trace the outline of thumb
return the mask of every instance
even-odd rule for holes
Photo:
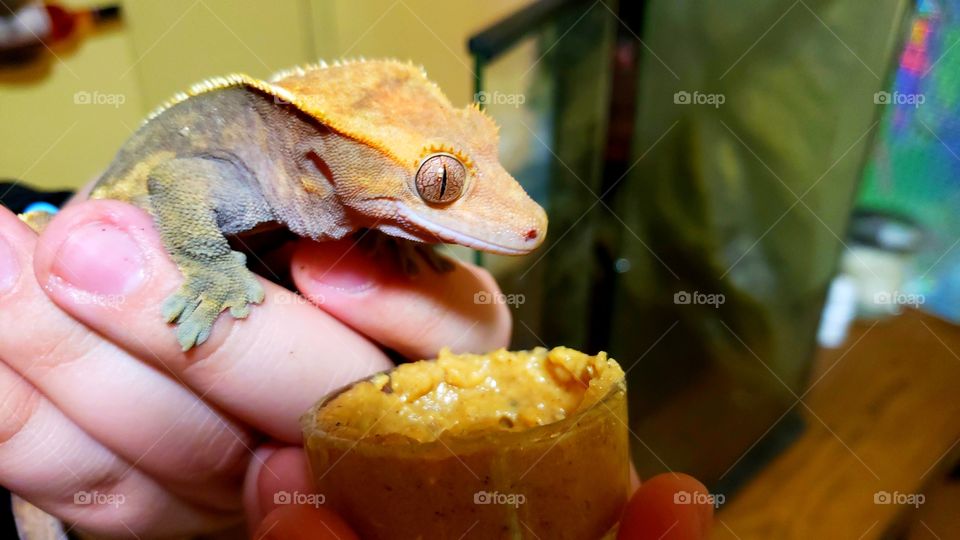
[[[253,525],[259,523],[252,538],[260,540],[333,540],[359,540],[347,524],[332,511],[322,506],[322,500],[312,493],[306,457],[301,447],[278,447],[271,443],[257,449],[256,456],[247,472],[244,497],[247,515]]]
[[[708,537],[712,524],[714,507],[707,501],[714,500],[704,485],[688,475],[676,473],[665,473],[654,477],[642,484],[627,504],[622,515],[618,537],[619,540],[645,540],[649,539],[670,540],[700,540]]]
[[[322,507],[296,505],[280,506],[268,514],[252,537],[263,540],[359,540],[358,536],[352,532],[345,522],[331,511]]]

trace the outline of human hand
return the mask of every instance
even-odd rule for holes
[[[413,358],[430,357],[444,344],[458,350],[484,351],[506,345],[510,327],[509,314],[503,305],[473,303],[473,293],[497,287],[486,272],[463,264],[444,276],[427,271],[411,280],[373,262],[343,242],[324,245],[302,242],[293,250],[292,273],[297,286],[320,308],[265,280],[266,300],[243,322],[221,316],[208,342],[183,354],[170,327],[160,317],[160,304],[183,279],[164,251],[147,213],[117,201],[86,201],[62,210],[39,238],[5,208],[0,213],[0,484],[79,529],[100,535],[148,537],[186,535],[225,529],[241,522],[245,505],[255,523],[263,515],[250,489],[241,497],[245,477],[281,481],[283,470],[273,470],[273,460],[300,450],[299,416],[328,391],[391,365],[377,343]]]
[[[247,489],[255,492],[257,513],[267,513],[252,537],[260,540],[358,540],[357,536],[341,518],[323,506],[275,504],[275,494],[281,492],[310,493],[305,457],[302,452],[278,451],[266,459],[276,476],[259,475],[251,478]],[[707,489],[697,480],[687,475],[674,473],[665,473],[654,477],[639,486],[624,508],[617,536],[618,540],[701,540],[708,537],[712,525],[713,506],[706,503],[709,497],[695,497],[692,504],[682,504],[677,501],[677,494],[708,493]]]

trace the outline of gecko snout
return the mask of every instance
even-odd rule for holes
[[[543,243],[547,227],[547,219],[545,211],[541,207],[537,206],[535,211],[531,212],[534,214],[534,223],[530,224],[526,227],[520,230],[521,242],[524,250],[533,250]]]

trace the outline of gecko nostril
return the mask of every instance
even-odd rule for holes
[[[538,236],[538,231],[535,229],[531,229],[527,231],[525,235],[525,239],[529,240],[533,240],[537,238]]]

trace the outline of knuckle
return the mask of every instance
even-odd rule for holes
[[[236,367],[237,359],[231,346],[235,331],[238,326],[232,317],[221,315],[215,320],[213,330],[208,339],[203,343],[187,353],[186,362],[182,368],[182,373],[193,382],[205,388],[209,385],[219,380],[232,369]]]
[[[28,287],[8,298],[0,298],[0,353],[10,366],[17,368],[24,375],[32,377],[52,368],[70,363],[86,355],[102,340],[56,307],[40,290],[33,287]]]
[[[110,467],[87,479],[85,483],[85,491],[92,493],[117,494],[122,494],[127,495],[123,491],[125,481],[134,469],[121,470],[119,467]]]
[[[16,378],[11,378],[9,382],[5,381],[0,382],[0,446],[4,445],[25,429],[37,408],[40,402],[40,393],[32,386],[24,383]]]
[[[206,438],[201,447],[194,449],[187,465],[184,470],[191,480],[203,480],[235,477],[243,474],[250,460],[252,453],[249,446],[253,443],[252,437],[245,431],[239,431],[222,419],[217,419],[220,423],[219,429],[213,430]]]
[[[22,351],[20,355],[24,360],[29,361],[29,370],[38,376],[50,370],[84,360],[106,343],[100,338],[79,325],[69,325],[69,329],[65,330],[57,335],[46,335],[45,331],[38,334],[23,332],[29,340],[24,340],[19,344]]]
[[[68,494],[65,500],[60,502],[60,506],[67,508],[67,517],[79,528],[88,533],[109,537],[116,537],[120,535],[128,535],[132,532],[142,534],[146,531],[149,524],[144,522],[149,518],[138,498],[131,482],[125,482],[131,472],[124,472],[114,469],[103,473],[100,477],[90,479],[75,493]],[[95,504],[78,504],[76,493],[95,494],[106,499]]]
[[[118,495],[125,497],[122,484],[127,474],[122,472],[116,467],[111,467],[107,470],[101,470],[92,475],[82,474],[83,478],[75,476],[76,481],[70,481],[54,491],[46,491],[33,501],[38,507],[70,524],[71,529],[83,530],[82,538],[92,534],[96,537],[118,537],[129,534],[133,531],[143,530],[138,522],[143,511],[137,505],[121,504],[99,504],[101,496],[111,495],[110,503],[117,501]]]

